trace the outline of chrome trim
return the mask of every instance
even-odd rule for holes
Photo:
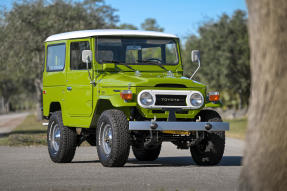
[[[159,126],[154,130],[160,131],[167,130],[171,130],[190,131],[225,131],[229,130],[229,123],[227,122],[171,122],[161,121],[156,121],[155,123]],[[150,121],[129,121],[129,130],[151,130],[151,126],[152,122]],[[210,130],[206,130],[205,126],[209,124],[213,126]]]
[[[137,101],[140,106],[144,108],[174,108],[191,109],[197,109],[203,106],[204,104],[204,98],[201,92],[197,91],[179,90],[143,90],[138,94],[137,99]],[[186,106],[173,106],[159,105],[155,105],[156,99],[156,95],[159,95],[157,94],[164,95],[186,95]],[[154,101],[153,104],[146,106],[148,105],[143,105],[140,101],[140,96],[145,92],[147,92],[151,94],[153,98]],[[190,102],[190,98],[192,94],[197,93],[201,95],[202,99],[203,100],[202,105],[196,107],[191,104]]]
[[[60,147],[61,137],[61,130],[58,124],[53,122],[52,121],[51,126],[49,134],[49,142],[52,153],[56,155],[58,152]]]

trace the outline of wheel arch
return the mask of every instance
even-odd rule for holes
[[[202,121],[205,121],[203,120],[207,119],[212,116],[213,117],[217,117],[221,119],[221,117],[219,113],[217,111],[209,109],[203,109],[205,110],[201,110],[196,116],[197,119],[200,115]]]
[[[49,116],[48,117],[50,118],[52,112],[61,111],[62,109],[60,102],[51,102],[49,108]]]
[[[111,100],[107,99],[99,99],[97,102],[94,112],[92,121],[90,127],[91,128],[96,128],[98,119],[103,112],[110,109],[115,109],[123,111],[128,118],[130,115],[130,107],[117,107],[112,104]]]

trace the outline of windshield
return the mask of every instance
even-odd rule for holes
[[[178,55],[176,43],[173,39],[158,39],[150,38],[152,39],[142,38],[133,38],[115,37],[117,38],[111,37],[98,37],[97,54],[97,61],[100,63],[107,63],[111,62],[120,64],[124,64],[124,63],[132,65],[156,64],[163,65],[161,64],[168,65],[174,65],[178,64]]]

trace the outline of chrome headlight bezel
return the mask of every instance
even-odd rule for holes
[[[150,106],[154,104],[155,100],[151,93],[150,93],[146,91],[142,92],[141,93],[139,96],[138,100],[141,105],[146,106]]]
[[[200,92],[196,91],[197,92],[192,92],[194,93],[190,94],[189,99],[190,105],[195,108],[199,108],[202,107],[203,103],[204,105],[204,98],[202,94]]]

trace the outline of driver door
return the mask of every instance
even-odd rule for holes
[[[88,117],[92,114],[93,94],[93,85],[90,84],[90,80],[88,71],[86,63],[82,63],[82,50],[91,50],[91,39],[82,39],[78,40],[69,41],[68,46],[68,53],[67,57],[69,57],[69,66],[67,70],[66,79],[66,89],[65,108],[67,112],[70,117],[74,116],[77,117]],[[92,68],[92,64],[89,64],[88,68],[90,69]],[[92,73],[92,70],[89,71]]]

